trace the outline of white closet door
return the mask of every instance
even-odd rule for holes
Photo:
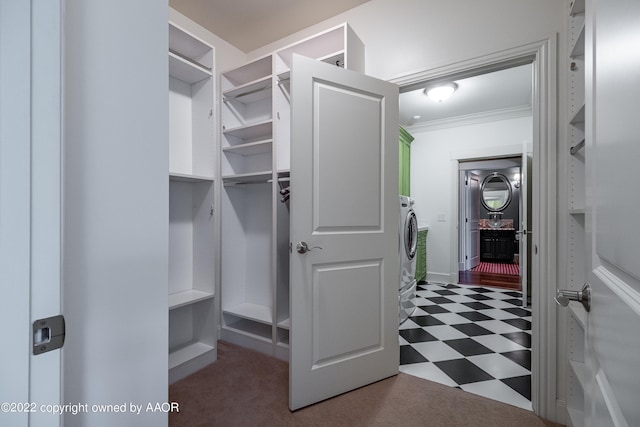
[[[638,84],[620,84],[636,79],[640,72],[640,57],[636,48],[640,4],[634,1],[610,0],[589,3],[587,10],[588,40],[593,40],[594,49],[593,58],[587,53],[586,62],[593,65],[592,73],[587,75],[587,125],[586,134],[588,194],[592,195],[592,209],[587,211],[587,250],[588,280],[591,286],[591,309],[587,316],[584,375],[586,379],[584,413],[586,426],[640,426],[640,406],[637,399],[640,393],[640,271],[638,256],[640,201],[635,177],[640,153],[638,138],[640,127],[636,112],[640,88]]]
[[[291,279],[290,408],[294,410],[396,374],[399,362],[398,319],[398,153],[397,146],[398,122],[398,87],[392,84],[303,57],[294,56],[292,70],[291,257]],[[296,249],[306,244],[309,250]]]

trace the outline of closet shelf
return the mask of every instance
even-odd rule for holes
[[[586,329],[587,323],[587,315],[585,310],[583,306],[579,303],[575,302],[571,302],[569,305],[569,313],[577,322],[582,328],[583,330]]]
[[[271,75],[264,77],[229,90],[225,91],[223,95],[225,101],[234,100],[244,103],[250,103],[262,99],[271,97],[272,80]]]
[[[317,58],[317,60],[344,68],[345,60],[345,50],[341,50],[336,52],[325,55],[321,57]]]
[[[583,208],[579,208],[575,209],[569,209],[569,214],[574,215],[584,215],[585,213],[585,209]]]
[[[169,303],[169,310],[175,309],[209,299],[214,298],[214,293],[210,292],[205,292],[193,289],[175,293],[169,295],[168,299]]]
[[[185,30],[181,28],[176,24],[170,21],[169,24],[169,50],[173,52],[177,52],[181,55],[187,58],[198,58],[207,61],[211,59],[212,46]]]
[[[199,182],[213,182],[214,178],[210,176],[197,175],[180,173],[174,172],[170,172],[169,175],[170,180],[175,181],[190,182],[194,183]]]
[[[574,16],[579,14],[583,14],[585,11],[585,0],[573,0],[570,6],[570,16]]]
[[[580,410],[575,408],[567,407],[567,411],[569,415],[571,425],[574,426],[580,426],[584,424],[584,415],[583,411]]]
[[[288,319],[285,319],[280,322],[279,321],[277,327],[284,329],[289,330],[291,326],[291,323],[290,318],[286,318]]]
[[[169,369],[172,369],[186,362],[189,362],[196,358],[215,351],[213,346],[200,342],[193,342],[179,348],[170,350],[169,357]]]
[[[585,107],[584,102],[581,106],[570,120],[570,124],[574,125],[580,123],[584,123],[585,119]]]
[[[224,314],[229,314],[238,317],[270,325],[272,324],[272,319],[271,308],[266,306],[250,303],[242,303],[240,304],[223,310]]]
[[[225,135],[233,136],[244,140],[254,140],[261,137],[270,138],[272,137],[272,120],[268,120],[262,122],[249,124],[229,129],[222,130]]]
[[[271,152],[273,139],[267,139],[259,141],[226,147],[221,150],[226,153],[231,153],[246,156],[265,153]]]
[[[572,49],[571,48],[570,58],[575,58],[579,57],[584,56],[585,50],[585,26],[583,25],[579,34]]]
[[[338,66],[344,69],[345,61],[345,51],[342,49],[313,59],[315,59],[329,64]],[[289,68],[282,70],[278,72],[277,77],[279,82],[289,81],[291,76],[291,72]]]
[[[251,184],[254,183],[268,183],[272,176],[272,171],[262,171],[260,172],[240,174],[229,175],[223,176],[223,181],[225,185]]]
[[[570,366],[574,373],[578,381],[584,389],[587,383],[588,379],[588,370],[585,363],[571,360],[569,362]]]
[[[193,84],[212,77],[212,72],[204,67],[188,60],[173,52],[169,52],[169,75],[180,80],[190,84]]]
[[[249,82],[253,82],[263,78],[271,77],[272,71],[272,65],[271,56],[267,56],[258,60],[257,60],[235,69],[222,73],[223,78],[227,80],[234,86],[237,87],[247,84]]]

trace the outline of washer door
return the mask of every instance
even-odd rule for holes
[[[413,260],[416,255],[417,245],[418,228],[417,223],[417,219],[415,214],[413,210],[410,210],[407,215],[405,222],[404,233],[404,239],[406,255],[409,260]]]

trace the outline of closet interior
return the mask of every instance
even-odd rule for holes
[[[220,190],[220,246],[221,268],[220,301],[222,313],[221,339],[287,360],[289,353],[289,197],[296,197],[289,194],[291,102],[290,90],[292,54],[298,54],[364,73],[364,46],[348,24],[342,24],[221,74],[220,89],[221,93]]]
[[[169,379],[171,384],[216,360],[216,342],[217,338],[215,292],[215,240],[216,236],[214,200],[215,153],[214,132],[214,47],[174,24],[169,22],[169,245]]]

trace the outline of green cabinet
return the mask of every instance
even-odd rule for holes
[[[399,195],[410,196],[410,158],[411,150],[410,152],[411,142],[415,139],[406,130],[400,127],[399,145]]]
[[[417,282],[426,281],[426,274],[427,270],[426,265],[426,243],[428,230],[419,230],[418,233],[417,247],[416,260],[416,267],[415,278]]]

